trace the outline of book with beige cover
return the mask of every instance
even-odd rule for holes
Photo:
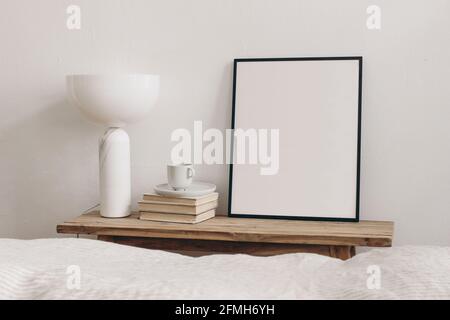
[[[192,224],[199,223],[214,217],[215,215],[215,210],[218,205],[218,193],[216,192],[204,196],[192,197],[176,197],[164,196],[153,194],[144,194],[142,201],[139,201],[138,205],[140,213],[140,219],[163,222],[186,223]]]
[[[194,224],[202,222],[212,218],[215,216],[215,208],[206,212],[204,212],[198,215],[191,215],[171,213],[149,212],[140,212],[140,220],[145,220],[161,222],[166,222],[181,223]]]
[[[187,205],[196,206],[210,202],[218,199],[218,194],[219,193],[215,192],[210,194],[202,196],[194,197],[173,197],[163,196],[155,194],[144,194],[143,199],[145,201],[162,203]]]
[[[190,215],[197,215],[210,210],[217,208],[218,204],[218,200],[214,200],[203,204],[198,206],[186,205],[175,204],[154,202],[150,201],[140,201],[138,205],[139,207],[139,211],[150,212],[168,213],[172,213]]]

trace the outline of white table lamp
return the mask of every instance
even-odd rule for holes
[[[121,128],[126,125],[143,119],[155,104],[159,93],[159,75],[131,74],[129,75],[70,75],[66,78],[68,94],[70,102],[77,107],[91,120],[108,127],[99,144],[100,212],[103,217],[112,218],[119,218],[128,216],[131,212],[131,190],[130,147],[128,134]]]

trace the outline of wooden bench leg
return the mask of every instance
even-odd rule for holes
[[[338,258],[342,260],[346,260],[352,258],[355,254],[355,247],[353,246],[330,246],[330,257]]]

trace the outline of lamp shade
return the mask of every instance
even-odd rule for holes
[[[68,75],[66,78],[67,89],[70,102],[81,110],[83,114],[93,121],[108,127],[122,127],[126,125],[137,121],[141,119],[151,110],[159,96],[160,81],[158,75],[142,74],[131,74],[127,75]]]

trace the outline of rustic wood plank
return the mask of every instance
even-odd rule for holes
[[[387,221],[362,221],[358,223],[346,222],[329,222],[265,219],[231,218],[219,216],[199,224],[192,225],[138,220],[138,214],[134,214],[127,218],[115,219],[102,218],[97,211],[80,216],[57,226],[57,231],[61,233],[78,234],[92,234],[96,235],[129,237],[183,239],[273,243],[321,245],[386,247],[392,245],[394,223]]]
[[[98,235],[97,238],[97,240],[108,242],[115,242],[115,237],[113,236],[102,235]]]
[[[330,251],[329,256],[343,260],[347,260],[354,256],[355,254],[355,247],[353,246],[330,246],[329,249]]]
[[[149,249],[162,250],[178,252],[188,255],[199,256],[214,254],[227,254],[231,253],[236,254],[240,253],[258,256],[268,256],[291,253],[314,253],[324,255],[329,255],[330,251],[329,246],[268,243],[246,242],[219,241],[213,240],[174,239],[158,238],[121,237],[116,236],[99,236],[98,239],[100,240]]]

